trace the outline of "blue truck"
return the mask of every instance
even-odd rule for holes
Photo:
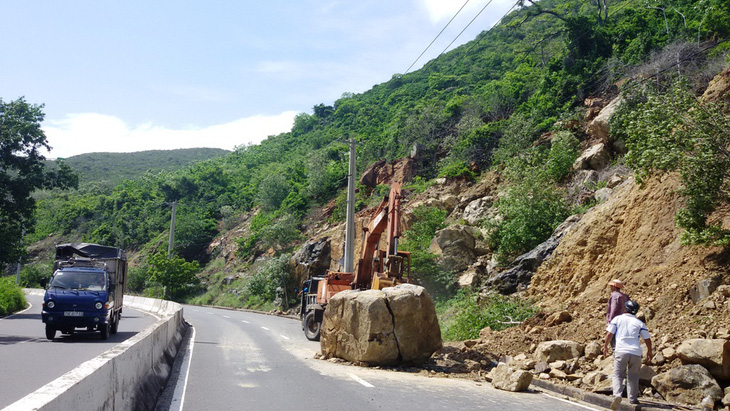
[[[80,329],[99,332],[102,340],[107,340],[110,334],[116,334],[122,311],[127,272],[127,259],[123,250],[113,247],[87,243],[57,244],[53,275],[45,286],[45,292],[42,313],[42,321],[45,325],[46,338],[54,340],[57,331],[69,335]]]

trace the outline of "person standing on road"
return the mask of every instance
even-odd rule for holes
[[[629,297],[621,291],[624,287],[623,283],[617,279],[613,279],[608,283],[611,293],[608,300],[606,315],[606,324],[610,323],[615,317],[624,313],[625,304],[629,299]]]
[[[640,339],[643,339],[647,347],[647,363],[650,363],[652,356],[652,346],[649,332],[644,322],[635,317],[639,309],[639,305],[636,301],[628,300],[625,304],[626,313],[618,316],[611,320],[607,327],[603,350],[604,357],[608,355],[608,350],[611,340],[615,337],[616,344],[614,350],[614,371],[612,383],[613,394],[614,398],[611,404],[611,409],[616,411],[622,400],[624,381],[626,379],[627,395],[631,404],[638,404],[639,382],[642,354]]]

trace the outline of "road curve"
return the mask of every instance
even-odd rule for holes
[[[291,319],[246,312],[188,306],[184,306],[185,319],[192,325],[191,340],[186,342],[189,348],[183,349],[179,358],[184,358],[180,370],[168,385],[169,389],[158,406],[158,410],[280,410],[303,409],[332,410],[352,409],[363,410],[446,410],[459,409],[482,410],[583,410],[592,408],[539,393],[512,393],[493,389],[490,385],[462,379],[433,378],[405,373],[338,364],[312,358],[319,350],[319,343],[307,341],[302,333],[299,322]]]
[[[25,295],[31,307],[17,314],[0,319],[0,367],[3,371],[0,375],[0,409],[4,408],[73,369],[82,363],[99,355],[154,323],[157,319],[151,314],[125,307],[117,334],[111,335],[107,341],[100,340],[98,333],[79,332],[69,336],[58,334],[54,341],[50,341],[45,338],[44,325],[41,320],[41,310],[42,296],[34,295]]]

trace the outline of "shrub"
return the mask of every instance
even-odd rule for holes
[[[20,282],[22,287],[33,288],[41,288],[41,280],[49,280],[53,271],[51,264],[34,263],[23,266],[20,273]]]
[[[730,244],[730,230],[723,229],[720,222],[707,221],[720,204],[724,204],[730,193],[727,182],[730,175],[730,155],[727,150],[730,140],[730,108],[725,104],[699,101],[692,93],[687,83],[679,81],[666,94],[651,88],[637,89],[626,95],[625,103],[620,106],[611,122],[611,130],[626,140],[628,151],[626,163],[636,170],[637,181],[641,184],[652,175],[673,171],[679,171],[682,181],[681,195],[685,198],[685,204],[676,215],[677,225],[685,230],[682,234],[682,243],[687,244],[696,244],[725,246]]]
[[[188,262],[181,258],[176,256],[168,257],[162,253],[156,253],[149,256],[147,260],[150,276],[150,281],[157,283],[165,289],[164,296],[172,299],[183,295],[200,282],[195,275],[199,270],[199,266],[197,262]]]
[[[295,297],[293,291],[294,285],[292,276],[289,270],[289,262],[291,258],[291,254],[283,254],[278,257],[271,259],[262,267],[255,272],[246,282],[244,286],[244,292],[250,296],[248,306],[255,303],[260,306],[259,302],[273,302],[280,298],[280,306],[285,307],[289,305],[290,299]]]
[[[299,221],[297,218],[290,214],[285,214],[274,222],[274,223],[263,228],[260,232],[260,239],[268,246],[280,246],[284,248],[291,248],[294,242],[299,240],[303,237],[298,227]]]
[[[24,308],[27,304],[24,294],[20,286],[16,285],[15,277],[11,276],[12,277],[6,277],[0,278],[0,316],[7,316]]]
[[[530,304],[532,303],[514,297],[491,294],[485,297],[471,291],[467,289],[459,291],[455,297],[443,303],[437,305],[443,338],[447,341],[457,341],[478,338],[480,330],[487,326],[496,331],[505,329],[535,315],[538,309]]]
[[[457,160],[451,160],[441,165],[438,176],[446,178],[464,178],[470,181],[472,181],[476,178],[477,174],[471,169],[469,164],[463,161]]]

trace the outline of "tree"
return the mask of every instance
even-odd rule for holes
[[[30,105],[22,98],[6,103],[0,98],[0,268],[17,260],[23,253],[22,238],[25,232],[31,231],[34,225],[33,216],[36,201],[30,196],[35,190],[43,188],[47,189],[56,188],[66,189],[78,187],[78,177],[67,165],[60,161],[58,170],[49,171],[44,168],[45,157],[40,153],[41,149],[51,150],[40,124],[44,120],[43,105]]]
[[[195,275],[199,270],[199,266],[197,262],[187,262],[182,258],[174,256],[169,259],[164,253],[155,253],[148,257],[150,280],[159,284],[166,288],[166,297],[173,298],[182,294],[186,289],[199,283],[198,279]]]

